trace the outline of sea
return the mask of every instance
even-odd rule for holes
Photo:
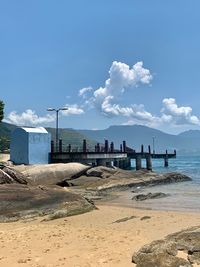
[[[183,211],[200,212],[200,155],[190,156],[180,156],[178,154],[176,159],[169,159],[169,167],[165,168],[164,165],[163,160],[159,159],[153,159],[153,171],[161,173],[168,172],[179,172],[187,175],[191,177],[193,181],[182,182],[162,185],[158,185],[149,187],[139,188],[137,194],[143,194],[161,192],[169,195],[163,198],[142,201],[138,201],[132,200],[134,194],[131,189],[127,191],[122,192],[117,199],[113,200],[113,204],[120,204],[131,207],[143,209],[161,210],[178,211]],[[132,163],[132,167],[134,170],[134,160]],[[145,166],[145,162],[143,162],[143,166]]]

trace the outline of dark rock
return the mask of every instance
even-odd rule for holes
[[[151,217],[149,216],[143,216],[143,218],[142,216],[140,220],[144,220],[151,219]]]
[[[181,182],[186,181],[192,181],[191,177],[188,176],[180,173],[172,172],[171,173],[167,173],[163,174],[163,176],[165,183]]]
[[[129,216],[131,217],[126,217],[115,221],[112,223],[118,223],[125,222],[132,219],[137,218],[136,216]]]
[[[99,166],[92,168],[88,170],[87,169],[86,175],[90,177],[91,177],[108,178],[115,174],[117,172],[117,168],[111,167],[110,167]]]
[[[138,267],[144,267],[148,266],[149,267],[153,266],[162,267],[178,267],[182,266],[187,267],[191,267],[193,263],[200,264],[200,227],[193,227],[193,228],[182,231],[168,236],[162,240],[155,241],[141,248],[138,252],[133,255],[132,260],[136,265]],[[178,250],[183,251],[188,254],[188,261],[184,259],[177,257]]]
[[[20,172],[18,171],[5,166],[3,169],[3,171],[5,171],[9,176],[13,178],[16,183],[25,184],[27,184],[27,180],[25,176]]]
[[[103,174],[103,171],[101,170],[89,169],[91,170],[88,170],[86,174],[88,175],[86,176],[98,177],[102,178]]]
[[[95,208],[94,206],[81,196],[73,193],[68,192],[62,188],[58,187],[34,186],[30,186],[18,184],[5,184],[0,186],[0,222],[10,221],[14,221],[20,219],[26,219],[31,217],[48,215],[50,219],[61,218],[59,217],[69,216],[86,212]]]
[[[142,201],[149,199],[154,199],[161,198],[169,196],[170,195],[160,192],[156,193],[152,193],[144,194],[139,194],[131,198],[133,199],[131,200]]]
[[[141,258],[139,262],[138,261],[136,267],[192,267],[192,265],[184,259],[172,256],[168,254],[162,253],[157,253],[159,254],[155,254],[152,258],[152,256],[147,254],[146,256]]]
[[[133,193],[138,193],[142,191],[143,189],[139,187],[140,188],[137,188],[130,191]]]
[[[58,182],[57,185],[63,187],[70,187],[75,185],[71,182],[64,180],[65,181]]]
[[[13,178],[4,171],[1,169],[0,170],[0,184],[10,184],[15,182]]]

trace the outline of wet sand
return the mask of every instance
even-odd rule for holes
[[[107,266],[135,266],[131,262],[132,254],[144,245],[154,240],[162,238],[171,233],[193,226],[200,224],[200,213],[173,212],[131,209],[127,207],[103,205],[98,205],[99,209],[85,214],[55,220],[47,222],[43,222],[39,219],[30,222],[0,223],[0,266],[5,267],[26,266],[43,267],[68,266],[72,267]],[[143,216],[148,216],[145,220]]]

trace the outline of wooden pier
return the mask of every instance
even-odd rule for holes
[[[83,140],[82,148],[73,148],[70,144],[66,146],[63,146],[62,141],[63,140],[59,140],[59,146],[58,151],[56,151],[52,140],[51,147],[50,159],[51,163],[59,163],[78,162],[88,164],[95,166],[108,166],[106,167],[115,166],[124,169],[131,169],[131,159],[134,159],[136,163],[136,170],[140,170],[143,166],[142,165],[142,159],[146,160],[146,170],[152,170],[152,159],[164,159],[164,167],[168,167],[169,163],[169,159],[176,158],[176,150],[173,151],[173,153],[168,153],[167,149],[164,153],[152,153],[150,145],[148,147],[148,151],[145,151],[143,145],[141,145],[141,151],[137,152],[133,149],[127,146],[125,141],[120,145],[120,149],[114,149],[114,143],[112,142],[109,144],[108,140],[105,140],[104,146],[97,142],[97,144],[92,151],[92,149],[89,150],[87,146],[86,140]]]

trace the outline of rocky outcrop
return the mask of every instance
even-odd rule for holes
[[[79,177],[89,169],[92,167],[79,163],[68,163],[64,164],[60,163],[58,164],[54,164],[34,165],[30,165],[26,166],[24,165],[12,167],[16,170],[20,171],[23,175],[27,177],[29,184],[34,185],[56,185],[60,183],[64,183],[66,181]]]
[[[90,190],[94,190],[99,192],[106,191],[121,190],[131,188],[151,185],[151,186],[155,185],[171,183],[178,182],[189,181],[193,180],[191,178],[183,174],[177,173],[170,173],[160,174],[150,171],[143,170],[137,171],[128,171],[122,170],[118,168],[106,168],[105,174],[104,175],[104,179],[102,179],[103,175],[101,173],[101,177],[84,175],[75,180],[73,180],[73,184],[80,187],[86,188]],[[98,171],[102,170],[104,174],[104,170],[99,167]],[[92,174],[93,167],[90,171]],[[111,171],[108,173],[107,169]],[[96,168],[93,169],[96,171]]]
[[[3,165],[0,165],[0,184],[9,184],[16,183],[23,184],[27,184],[27,180],[25,176],[23,174],[16,170],[10,168]]]
[[[132,200],[141,201],[143,201],[149,199],[154,199],[161,198],[169,196],[170,195],[160,192],[156,192],[156,193],[140,194],[137,195],[132,197]]]
[[[125,171],[118,168],[97,167],[93,168],[79,163],[69,163],[65,164],[58,164],[8,167],[2,166],[0,170],[0,221],[9,220],[14,220],[30,216],[44,215],[48,214],[52,218],[56,218],[84,212],[95,207],[89,200],[95,200],[107,197],[108,192],[125,189],[132,187],[136,188],[139,186],[154,185],[164,183],[191,180],[187,176],[175,173],[163,174],[158,174],[153,172],[149,172],[145,170],[137,171]],[[68,187],[67,192],[65,187]],[[88,200],[84,198],[85,196]]]
[[[84,198],[79,195],[72,193],[68,192],[64,189],[59,187],[34,186],[30,186],[18,184],[5,184],[0,186],[0,222],[11,221],[15,221],[19,219],[24,219],[31,218],[37,216],[43,216],[47,215],[46,219],[54,219],[67,216],[83,213],[90,210],[94,209],[96,207],[90,202],[89,202]]]
[[[195,264],[200,264],[200,227],[194,227],[168,236],[163,240],[155,241],[141,248],[138,252],[133,255],[132,260],[136,265],[136,267],[156,267],[154,266],[161,267],[191,267]],[[186,257],[181,257],[179,251],[185,252]]]
[[[98,167],[94,167],[88,170],[87,169],[86,175],[89,177],[97,177],[102,178],[106,179],[104,178],[109,178],[113,175],[118,171],[118,168],[112,167],[96,166]]]

